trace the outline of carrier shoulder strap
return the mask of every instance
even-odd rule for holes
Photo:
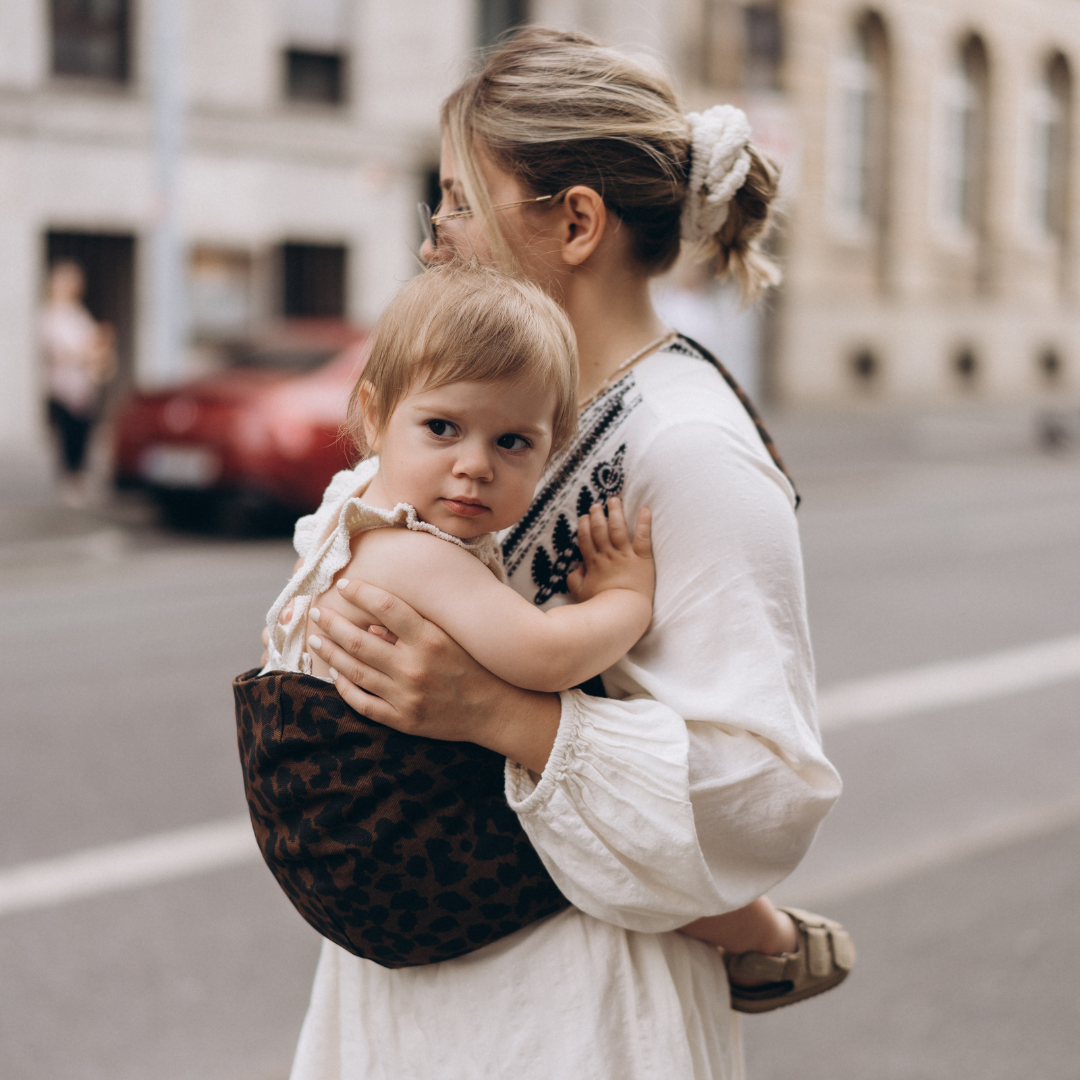
[[[795,495],[795,505],[797,509],[800,504],[801,498],[792,479],[785,466],[773,439],[765,427],[749,396],[715,355],[699,343],[684,334],[679,333],[678,337],[713,365],[737,397],[751,419],[765,447],[776,466],[791,484]]]

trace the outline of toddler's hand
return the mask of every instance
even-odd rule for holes
[[[567,582],[570,593],[577,602],[587,600],[606,590],[628,589],[643,595],[651,604],[655,583],[655,568],[651,546],[651,514],[645,506],[639,511],[634,534],[631,540],[620,498],[613,497],[608,500],[608,513],[606,517],[600,504],[595,505],[579,519],[577,540],[584,564],[569,575]]]

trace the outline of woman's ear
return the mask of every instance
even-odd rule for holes
[[[379,452],[381,441],[381,433],[374,404],[374,388],[370,382],[361,381],[357,391],[362,420],[363,433],[365,446],[369,454],[374,454]]]
[[[603,237],[607,227],[607,210],[602,198],[593,188],[581,184],[568,189],[561,202],[562,216],[558,229],[558,235],[561,242],[560,254],[563,262],[571,266],[581,265],[593,254]]]

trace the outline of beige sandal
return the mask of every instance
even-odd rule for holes
[[[741,986],[730,983],[731,1006],[736,1012],[761,1013],[795,1003],[833,988],[845,979],[855,962],[855,949],[850,937],[839,923],[797,908],[779,908],[795,921],[800,943],[796,953],[775,956],[754,952],[724,955],[729,976],[764,981],[758,986]]]

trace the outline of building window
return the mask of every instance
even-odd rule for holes
[[[45,257],[47,266],[64,259],[76,262],[84,272],[86,289],[84,298],[87,308],[96,320],[109,323],[115,329],[120,381],[126,385],[133,381],[135,365],[134,349],[137,308],[136,301],[136,242],[134,236],[127,234],[104,234],[55,230],[45,233]]]
[[[117,83],[124,83],[129,77],[129,6],[127,0],[51,0],[52,71],[55,75],[85,78]]]
[[[732,0],[701,0],[699,25],[695,27],[688,49],[702,85],[716,88],[735,89],[741,83],[743,62],[742,51],[742,28],[739,6]]]
[[[528,0],[479,0],[477,14],[478,24],[477,29],[478,43],[481,48],[489,47],[497,43],[503,35],[527,23],[529,19],[529,9]]]
[[[288,49],[285,55],[285,92],[288,100],[298,102],[337,105],[344,101],[345,65],[343,55],[335,52],[319,52],[296,49]]]
[[[858,386],[868,388],[880,381],[881,365],[877,356],[870,348],[864,348],[857,351],[851,358],[851,372]]]
[[[881,227],[885,207],[885,190],[888,174],[887,160],[889,119],[888,108],[889,64],[887,39],[883,22],[877,14],[867,13],[856,26],[846,53],[837,64],[835,71],[836,152],[835,157],[834,199],[839,215],[845,224],[858,228]]]
[[[188,270],[188,310],[191,332],[198,341],[241,336],[250,329],[253,315],[252,258],[246,251],[203,246],[196,246],[190,255]]]
[[[988,66],[985,48],[981,40],[973,35],[960,49],[944,86],[944,111],[945,129],[943,195],[945,217],[948,223],[961,231],[975,233],[981,230],[985,196],[988,117]]]
[[[745,48],[743,87],[749,90],[775,90],[779,88],[779,79],[783,45],[780,11],[777,3],[747,3],[743,9],[743,33]]]
[[[779,88],[783,43],[781,15],[778,2],[767,0],[698,0],[698,17],[688,49],[688,55],[702,85],[726,91],[771,91]]]
[[[287,317],[343,318],[345,314],[347,252],[345,246],[297,243],[285,243],[282,247],[282,314]]]
[[[1040,84],[1032,96],[1031,193],[1032,218],[1037,229],[1045,236],[1063,239],[1066,233],[1068,201],[1071,111],[1071,74],[1067,60],[1059,54],[1047,64]]]
[[[1045,384],[1051,386],[1057,386],[1063,380],[1064,367],[1060,354],[1056,348],[1050,347],[1041,352],[1038,358],[1038,369],[1040,377]]]
[[[978,380],[980,369],[979,359],[972,348],[966,347],[958,351],[953,358],[953,372],[961,386],[967,389],[973,388]]]

